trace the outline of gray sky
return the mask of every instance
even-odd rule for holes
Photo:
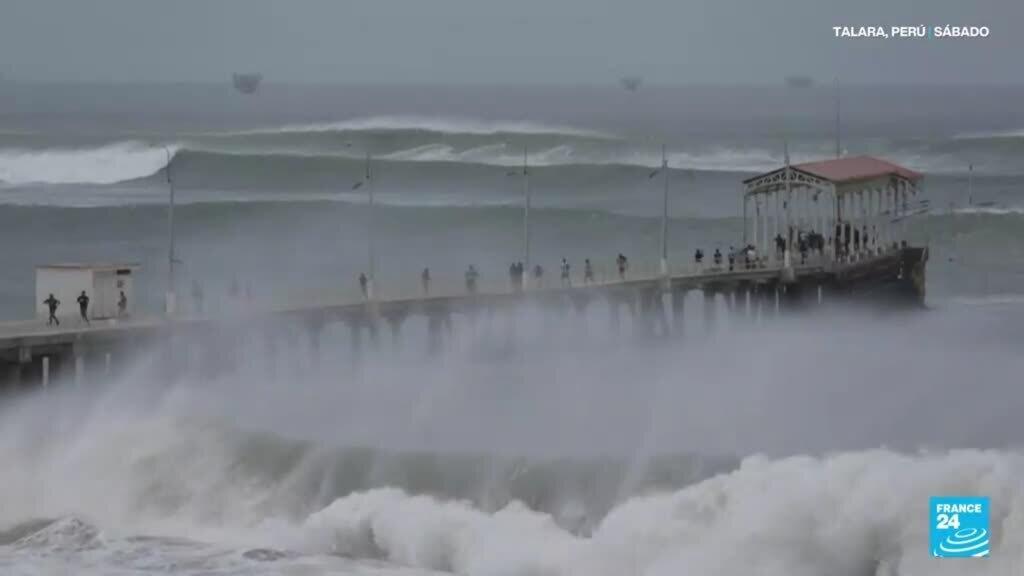
[[[801,72],[824,80],[839,75],[847,82],[1019,83],[1024,1],[1014,0],[367,0],[5,0],[0,5],[0,71],[23,80],[148,82],[185,81],[223,81],[232,71],[261,70],[269,81],[348,83],[606,83],[626,74],[636,74],[658,83],[713,83],[778,82],[780,77]],[[833,38],[833,25],[988,25],[992,31],[988,39],[844,40]]]

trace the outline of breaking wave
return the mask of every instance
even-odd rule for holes
[[[0,182],[10,186],[41,184],[83,184],[106,185],[143,179],[157,174],[167,163],[167,151],[186,156],[182,175],[196,187],[218,188],[229,174],[239,185],[256,185],[269,179],[279,182],[278,187],[288,188],[286,174],[296,181],[294,188],[301,188],[309,174],[322,174],[328,169],[351,171],[353,166],[336,164],[361,162],[368,151],[378,160],[400,165],[441,164],[459,168],[521,166],[524,149],[529,151],[529,165],[540,167],[575,167],[581,169],[610,166],[653,168],[661,165],[661,147],[648,142],[634,142],[600,131],[583,128],[527,122],[507,122],[438,117],[382,116],[331,122],[287,125],[230,132],[193,133],[166,140],[160,136],[100,144],[89,148],[55,147],[51,148],[19,147],[24,138],[16,137],[6,146],[0,146]],[[931,145],[918,142],[884,142],[873,144],[867,152],[882,155],[926,173],[946,175],[966,173],[968,164],[958,157],[966,147],[984,146],[985,150],[971,154],[987,160],[975,162],[976,174],[1016,174],[1018,153],[997,143],[975,144],[953,139]],[[728,141],[680,142],[668,149],[668,163],[671,168],[712,172],[753,173],[774,169],[784,162],[782,147],[763,139],[750,142]],[[817,159],[822,151],[810,144],[793,150],[793,162]],[[458,179],[462,174],[451,171],[449,178]]]
[[[956,135],[955,138],[961,140],[984,140],[1013,139],[1024,138],[1024,129],[1008,129],[1006,130],[996,130],[973,132],[967,132]]]
[[[337,132],[431,132],[441,134],[491,135],[510,134],[528,135],[532,134],[577,136],[592,138],[611,139],[615,136],[600,131],[568,126],[551,125],[526,121],[516,122],[488,121],[465,118],[451,118],[424,116],[376,116],[333,122],[294,124],[265,128],[259,128],[228,133],[238,135],[261,134]]]
[[[991,560],[972,569],[974,574],[1011,575],[1024,549],[1024,481],[1024,458],[1015,453],[971,451],[909,455],[880,450],[819,458],[799,457],[777,460],[754,457],[745,460],[739,469],[674,492],[632,498],[613,509],[586,538],[563,530],[551,517],[515,502],[491,514],[464,502],[442,501],[385,488],[342,498],[305,521],[306,543],[314,550],[361,558],[384,559],[407,566],[464,574],[646,574],[654,576],[688,573],[734,576],[753,574],[780,576],[938,574],[962,574],[963,566],[950,562],[937,562],[928,554],[926,515],[922,513],[930,496],[937,494],[993,494],[992,527],[1002,537],[994,546]]]
[[[617,348],[611,353],[562,348],[554,365],[540,352],[529,352],[536,370],[491,383],[503,370],[461,362],[458,352],[445,357],[441,374],[410,362],[407,373],[389,353],[386,368],[368,355],[365,382],[328,369],[326,381],[295,376],[268,379],[256,365],[235,380],[167,387],[132,373],[120,382],[78,387],[58,386],[0,407],[0,548],[0,556],[62,554],[77,560],[124,546],[118,535],[155,535],[145,546],[167,548],[175,536],[234,550],[233,561],[285,563],[297,558],[345,558],[361,566],[409,567],[414,575],[434,569],[460,575],[585,576],[704,574],[715,576],[835,576],[960,575],[964,564],[929,557],[926,503],[934,495],[977,494],[991,497],[992,555],[971,574],[1012,576],[1024,554],[1024,455],[1015,449],[898,451],[854,448],[823,455],[724,457],[667,454],[657,449],[661,435],[720,453],[731,437],[820,438],[830,446],[842,446],[851,426],[897,443],[917,435],[935,443],[972,444],[971,434],[994,426],[1019,439],[1016,340],[993,334],[992,344],[976,342],[994,326],[954,315],[911,332],[852,321],[837,332],[831,323],[786,326],[681,349],[665,347],[663,355]],[[440,430],[407,423],[423,418],[453,426],[452,433],[483,438],[539,436],[556,444],[581,432],[584,443],[607,447],[602,431],[625,434],[635,398],[648,408],[638,413],[643,442],[629,441],[631,454],[559,450],[550,459],[438,450],[405,453],[384,447],[404,428],[434,446],[446,446]],[[272,431],[294,420],[324,422],[319,441]],[[781,351],[800,351],[804,370],[775,362]],[[936,422],[935,414],[953,404],[961,410],[962,420]],[[377,443],[371,448],[341,448],[361,431]],[[546,349],[566,340],[556,333],[537,345]],[[595,419],[593,427],[570,414],[575,410]],[[206,569],[177,574],[255,572]],[[505,429],[496,414],[513,416]],[[736,349],[745,351],[745,362],[735,362]],[[976,436],[984,445],[1006,444]],[[961,384],[982,373],[972,388]]]
[[[460,149],[449,144],[433,143],[383,155],[380,159],[407,162],[435,162],[492,165],[497,166],[520,166],[523,162],[523,150],[504,143],[495,143],[467,149]],[[530,152],[529,159],[530,166],[592,166],[615,165],[653,168],[661,165],[660,153],[656,151],[582,148],[566,144],[562,144]],[[692,169],[704,171],[739,172],[755,172],[769,170],[779,165],[780,158],[769,151],[756,148],[738,149],[720,147],[698,152],[671,152],[668,156],[669,167],[676,169]]]
[[[508,477],[504,498],[488,501],[460,475],[500,478],[484,462],[452,456],[409,456],[402,470],[375,460],[385,456],[364,451],[333,461],[323,449],[257,435],[234,436],[221,429],[174,418],[98,416],[83,429],[42,432],[49,440],[21,432],[4,436],[1,455],[12,465],[0,485],[9,504],[3,507],[4,545],[31,554],[79,554],[108,546],[99,526],[114,522],[122,533],[132,527],[173,535],[177,532],[260,547],[242,556],[263,561],[286,559],[291,554],[326,554],[459,574],[567,575],[670,574],[685,572],[731,576],[756,573],[774,576],[959,574],[962,567],[954,562],[936,563],[928,553],[923,507],[934,494],[988,494],[992,496],[993,556],[973,573],[981,575],[1009,575],[1024,552],[1024,457],[1016,452],[963,450],[905,454],[884,450],[842,453],[824,457],[748,458],[731,470],[705,469],[711,477],[692,476],[679,487],[628,496],[599,511],[579,496],[549,500],[529,491],[509,492],[518,477],[544,483],[524,462]],[[423,489],[436,474],[448,474],[450,492]],[[54,521],[31,520],[61,510]],[[594,467],[590,473],[608,473],[608,465]],[[390,481],[379,473],[386,468],[395,472]],[[682,459],[680,465],[696,466],[696,460]],[[146,539],[154,547],[162,540]]]
[[[994,206],[974,206],[970,207],[954,208],[953,214],[972,215],[1024,215],[1024,207],[1018,207],[1012,206],[1008,207]]]
[[[26,149],[0,149],[0,182],[16,185],[41,184],[110,184],[147,177],[159,172],[167,165],[169,152],[172,156],[177,152],[178,146],[154,146],[139,142],[125,141],[94,148],[81,149],[59,148],[34,150]]]

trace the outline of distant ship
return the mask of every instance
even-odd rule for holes
[[[808,88],[814,86],[814,79],[808,76],[789,76],[785,78],[785,82],[788,87],[795,88]]]
[[[640,76],[628,76],[620,79],[620,85],[625,89],[630,92],[635,92],[642,86],[643,80]]]
[[[235,73],[233,76],[233,82],[235,89],[244,94],[253,94],[258,90],[263,78],[262,74],[256,73],[249,73],[243,74]]]

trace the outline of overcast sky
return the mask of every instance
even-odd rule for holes
[[[269,81],[351,83],[605,83],[633,73],[656,83],[776,83],[785,75],[808,74],[824,81],[838,75],[846,82],[1020,83],[1024,50],[1024,0],[292,0],[0,0],[0,72],[20,80],[149,82],[222,81],[233,71],[261,71]],[[842,40],[834,38],[832,25],[988,25],[992,36],[982,40]]]

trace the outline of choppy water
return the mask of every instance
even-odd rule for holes
[[[755,329],[737,322],[712,339],[691,338],[685,347],[610,339],[598,312],[581,323],[553,324],[538,312],[516,319],[511,333],[500,320],[456,327],[457,341],[439,358],[423,354],[413,325],[406,346],[370,351],[359,365],[343,351],[316,367],[300,342],[270,354],[256,341],[248,344],[241,372],[209,381],[190,376],[171,386],[152,380],[145,356],[117,378],[5,401],[0,418],[0,570],[10,574],[508,574],[962,574],[963,565],[927,558],[925,498],[938,493],[979,493],[992,496],[995,544],[992,558],[974,574],[1016,574],[1024,564],[1024,493],[1018,417],[1024,287],[1023,118],[1018,89],[967,90],[851,87],[844,97],[843,147],[850,153],[876,153],[924,172],[933,211],[908,223],[911,240],[930,244],[928,291],[932,311],[923,317],[879,318],[845,311]],[[177,214],[183,290],[195,279],[206,287],[208,306],[219,306],[230,278],[239,277],[263,304],[295,303],[357,293],[356,277],[366,266],[367,215],[363,190],[352,190],[371,152],[376,176],[379,284],[384,295],[416,290],[419,270],[429,265],[437,284],[456,287],[470,262],[483,271],[483,284],[501,285],[521,249],[521,182],[513,172],[528,149],[534,198],[534,255],[552,271],[563,256],[609,272],[614,254],[625,251],[638,268],[654,266],[659,244],[660,183],[647,178],[667,142],[672,188],[671,254],[681,264],[693,250],[739,243],[739,180],[780,164],[785,137],[796,162],[831,153],[831,93],[761,88],[646,89],[635,94],[600,88],[269,88],[258,97],[243,98],[226,87],[4,87],[0,96],[0,317],[31,315],[35,265],[62,260],[141,261],[140,305],[156,311],[165,283],[167,158],[182,202]],[[328,333],[326,345],[347,352],[346,334]],[[967,164],[974,164],[973,198],[967,198]]]

